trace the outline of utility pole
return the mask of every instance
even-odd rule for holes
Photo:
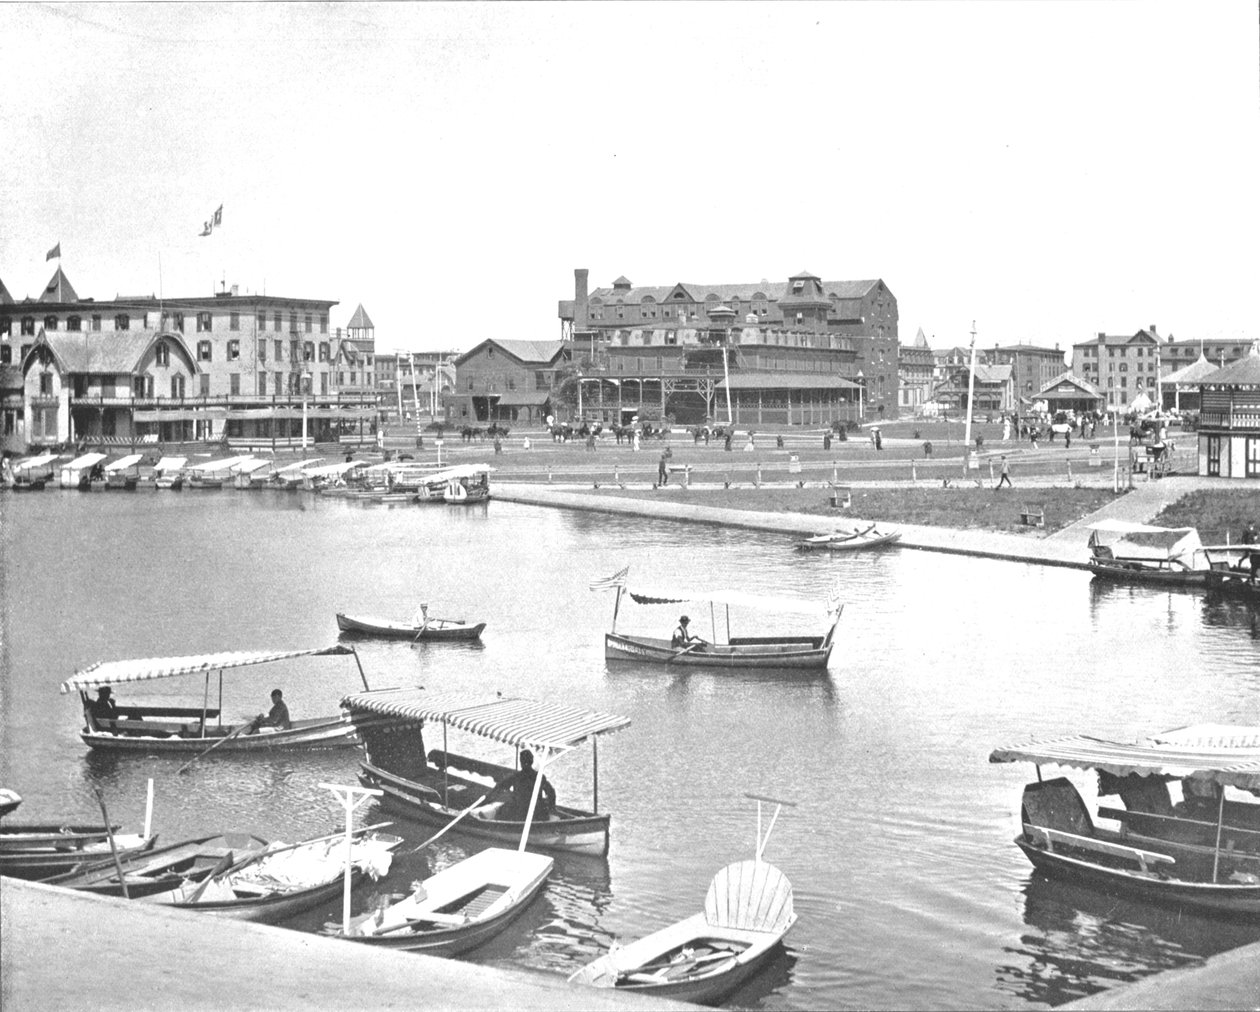
[[[978,466],[978,460],[974,459],[972,451],[971,432],[976,356],[976,347],[975,342],[976,336],[975,321],[973,320],[971,332],[969,374],[968,391],[966,409],[964,448],[964,476],[969,468]]]

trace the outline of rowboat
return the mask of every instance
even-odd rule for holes
[[[707,591],[669,591],[625,586],[628,567],[612,577],[591,582],[591,590],[617,589],[612,630],[605,637],[605,659],[670,665],[752,669],[825,669],[834,644],[834,636],[843,607],[835,592],[824,602],[723,590]],[[616,624],[623,592],[637,603],[650,605],[709,604],[713,641],[696,640],[685,645],[677,645],[670,639],[617,632]],[[825,631],[819,635],[784,634],[771,636],[731,636],[730,609],[733,604],[757,611],[806,615],[823,621]],[[717,642],[716,608],[720,604],[726,609],[725,642]]]
[[[879,547],[893,544],[901,539],[901,531],[893,529],[879,529],[877,524],[872,524],[865,528],[816,535],[797,542],[796,546],[799,550],[808,551],[824,550],[829,551],[847,551]]]
[[[420,622],[401,622],[370,616],[353,616],[338,612],[336,616],[339,629],[344,634],[407,639],[414,641],[479,640],[486,623],[471,624],[464,621],[438,618],[428,618]]]
[[[261,853],[268,845],[267,841],[249,834],[228,833],[183,841],[142,853],[119,856],[117,863],[109,854],[66,873],[47,880],[49,884],[101,895],[139,898],[176,889],[186,882],[198,883],[215,873],[220,872],[244,856]]]
[[[446,479],[442,495],[444,502],[459,505],[469,505],[486,501],[490,498],[489,475],[491,468],[484,464],[458,465],[440,474]]]
[[[597,736],[629,727],[630,719],[569,706],[509,697],[426,693],[413,687],[359,693],[345,697],[341,704],[362,736],[365,749],[359,776],[364,786],[383,791],[383,806],[424,824],[443,828],[472,802],[519,769],[519,750],[530,749],[548,754],[573,748],[589,739],[595,751]],[[537,848],[603,855],[608,851],[610,817],[598,810],[598,753],[594,752],[592,804],[590,810],[562,804],[533,823],[529,839]],[[527,827],[525,821],[495,818],[496,812],[476,810],[454,828],[461,835],[498,842],[515,842]],[[449,751],[448,732],[453,730],[516,748],[518,766],[509,767]],[[426,753],[422,731],[426,723],[441,727],[442,748]]]
[[[157,835],[123,834],[118,832],[119,826],[89,825],[22,824],[6,822],[0,829],[0,875],[39,880],[65,873],[80,865],[111,857],[110,833],[120,857],[138,854],[153,848]]]
[[[1195,528],[1165,528],[1119,520],[1107,519],[1090,525],[1089,545],[1091,552],[1089,568],[1098,577],[1111,580],[1181,586],[1200,587],[1205,585],[1207,573],[1213,568],[1226,568],[1246,550],[1241,546],[1203,546]]]
[[[761,801],[774,799],[758,799],[758,837],[754,860],[733,863],[719,870],[709,885],[702,911],[626,945],[619,945],[572,975],[569,981],[602,988],[612,988],[660,998],[715,1005],[755,974],[766,964],[796,920],[791,884],[781,871],[761,858],[779,812],[778,808],[763,839],[761,832]]]
[[[220,856],[221,869],[205,877],[186,877],[171,888],[142,896],[146,901],[235,920],[275,923],[333,898],[342,892],[346,855],[345,835],[341,832],[288,846],[274,842],[261,850],[247,850],[233,862]],[[404,841],[397,835],[359,830],[350,847],[353,879],[367,875],[375,881],[388,873],[393,851]]]
[[[326,648],[262,651],[238,651],[199,655],[96,662],[60,684],[62,694],[78,691],[83,708],[84,726],[79,736],[90,748],[159,753],[208,751],[210,745],[221,752],[254,753],[293,748],[350,747],[360,742],[355,729],[338,714],[294,721],[289,729],[257,728],[254,720],[226,723],[222,719],[223,674],[225,670],[305,657],[355,654],[352,648],[337,644]],[[205,676],[202,707],[175,707],[163,705],[118,705],[116,718],[94,717],[90,689],[148,680],[200,674]],[[211,706],[210,677],[218,671],[218,706]]]
[[[553,857],[525,851],[491,847],[414,884],[412,893],[401,900],[351,920],[349,933],[342,933],[340,926],[330,927],[327,933],[355,942],[385,948],[421,952],[428,955],[456,956],[484,943],[503,931],[543,889],[554,865]]]
[[[16,809],[21,803],[21,797],[17,792],[7,788],[0,788],[0,816],[7,815]]]
[[[989,757],[993,763],[1024,761],[1036,764],[1038,780],[1025,786],[1022,801],[1022,831],[1014,841],[1036,869],[1050,877],[1075,882],[1112,896],[1131,896],[1184,909],[1239,918],[1260,919],[1260,804],[1243,798],[1243,793],[1260,791],[1260,728],[1199,724],[1128,744],[1079,735],[996,749]],[[1042,779],[1043,764],[1097,772],[1099,797],[1118,796],[1123,808],[1100,805],[1093,817],[1074,784],[1065,776]],[[1096,819],[1119,827],[1110,829]]]

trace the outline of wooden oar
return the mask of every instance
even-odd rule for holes
[[[637,973],[654,973],[661,970],[677,968],[690,968],[700,964],[738,956],[739,951],[731,949],[725,949],[715,952],[697,956],[685,957],[681,959],[646,964],[641,966],[618,971],[618,978],[624,978]]]
[[[195,756],[177,770],[177,774],[182,774],[195,762],[229,740],[236,737],[248,729],[253,727],[256,722],[257,718],[242,725],[227,735],[221,738],[208,748]]]
[[[705,645],[704,641],[699,641],[677,651],[667,659],[666,663],[670,663],[679,657]]]
[[[338,839],[344,839],[344,830],[324,836],[276,848],[259,850],[251,853],[217,874],[222,875],[232,874],[255,862],[274,855],[306,846]],[[352,835],[357,837],[367,833],[393,825],[393,822],[384,822],[356,830]]]
[[[438,832],[427,840],[413,849],[403,853],[408,855],[417,853],[426,848],[435,842],[467,815],[484,802],[489,792],[482,794],[477,800],[454,817],[454,819]]]
[[[192,904],[197,902],[213,879],[223,874],[231,867],[233,859],[232,851],[228,851],[202,880],[198,885],[191,896],[184,902]]]
[[[102,792],[99,788],[93,786],[104,820],[105,828],[110,848],[124,898],[130,899],[129,892],[115,842],[114,835]]]

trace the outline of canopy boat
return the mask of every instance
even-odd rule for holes
[[[491,468],[484,464],[457,465],[442,474],[447,478],[443,494],[443,502],[461,505],[468,505],[486,501],[490,498],[489,475]]]
[[[448,751],[448,730],[453,729],[512,746],[518,751],[527,748],[543,752],[570,749],[590,739],[594,751],[597,737],[629,726],[630,719],[564,705],[508,697],[432,694],[411,688],[358,693],[341,701],[363,738],[366,754],[358,777],[365,786],[383,791],[382,804],[424,824],[442,827],[517,769]],[[598,752],[594,757],[592,810],[560,805],[532,825],[531,841],[540,848],[606,855],[609,841],[609,815],[598,810]],[[525,821],[495,818],[491,812],[475,812],[456,826],[463,835],[500,842],[516,840],[523,832]],[[422,731],[426,723],[441,726],[443,747],[426,754]]]
[[[303,657],[339,655],[356,655],[351,647],[335,645],[326,648],[266,651],[241,651],[187,656],[96,662],[60,685],[62,694],[77,690],[82,701],[85,724],[80,737],[91,748],[147,752],[202,752],[212,746],[224,752],[263,752],[289,748],[352,747],[360,742],[355,729],[338,715],[292,721],[290,729],[256,728],[253,721],[225,724],[222,718],[223,674],[225,670]],[[116,719],[95,718],[90,689],[147,680],[204,674],[203,704],[200,708],[147,705],[118,705]],[[219,672],[218,706],[210,706],[210,677],[214,671]]]
[[[305,477],[304,470],[313,467],[321,462],[324,458],[311,458],[292,463],[271,472],[268,476],[265,488],[286,491],[293,491],[301,487]]]
[[[21,797],[17,792],[7,788],[0,788],[0,816],[7,815],[16,809],[21,803]]]
[[[610,951],[573,974],[570,981],[603,988],[614,988],[660,998],[716,1005],[766,964],[796,920],[791,884],[780,870],[761,859],[780,808],[777,808],[763,839],[761,832],[761,800],[781,805],[789,803],[758,798],[758,834],[754,860],[730,864],[716,873],[709,886],[702,911],[629,944],[614,946]]]
[[[175,889],[187,882],[199,883],[245,856],[261,853],[268,845],[267,841],[249,834],[229,833],[183,841],[143,853],[120,856],[116,862],[110,854],[47,880],[49,884],[101,895],[141,898]]]
[[[124,489],[130,491],[136,490],[139,480],[139,464],[143,459],[143,454],[130,454],[104,465],[107,487],[111,489]]]
[[[157,840],[155,835],[118,833],[119,826],[89,825],[21,824],[6,822],[0,829],[0,875],[39,880],[65,873],[80,865],[111,857],[110,836],[112,832],[114,847],[121,857],[149,851]]]
[[[261,490],[269,480],[270,470],[273,466],[273,461],[262,458],[251,458],[239,463],[232,471],[234,488]]]
[[[1260,544],[1238,547],[1232,547],[1223,552],[1218,548],[1204,549],[1212,566],[1205,575],[1205,586],[1212,591],[1260,600]]]
[[[1207,573],[1213,566],[1227,566],[1229,558],[1240,554],[1239,547],[1217,546],[1209,549],[1202,545],[1195,527],[1170,529],[1112,519],[1106,519],[1090,525],[1089,545],[1091,552],[1089,568],[1096,576],[1114,580],[1186,586],[1204,586]],[[1215,561],[1209,561],[1208,551],[1216,553]]]
[[[877,523],[872,523],[868,527],[813,536],[797,542],[797,548],[804,551],[824,550],[829,551],[845,551],[879,547],[896,543],[902,537],[899,530],[887,528],[880,529]]]
[[[347,461],[339,463],[303,469],[303,478],[302,487],[326,495],[346,494],[355,487],[352,473],[363,469],[364,465],[360,462]]]
[[[60,472],[60,487],[84,490],[90,490],[92,469],[107,458],[107,454],[95,452],[91,452],[80,455],[62,466]]]
[[[336,618],[340,631],[344,634],[407,639],[415,641],[479,640],[486,623],[471,624],[462,619],[454,620],[424,616],[420,621],[401,622],[369,616],[353,616],[337,612]]]
[[[273,843],[261,850],[247,850],[233,861],[220,856],[221,868],[204,877],[186,877],[169,889],[145,894],[144,900],[230,919],[274,923],[336,897],[342,892],[346,857],[345,833],[338,833],[291,845]],[[370,828],[356,831],[349,855],[354,879],[367,875],[375,881],[388,873],[393,851],[403,842],[401,836],[372,832]]]
[[[184,476],[183,469],[187,462],[187,458],[183,456],[163,456],[154,467],[153,483],[155,488],[160,489],[180,490],[183,486]]]
[[[516,918],[543,889],[555,862],[551,856],[493,846],[413,884],[413,892],[401,900],[351,920],[349,933],[343,933],[339,926],[328,932],[338,937],[373,946],[445,956],[456,956],[490,940]]]
[[[679,665],[755,669],[825,669],[833,646],[835,633],[843,607],[835,591],[826,602],[751,594],[725,590],[686,592],[626,587],[627,568],[614,576],[591,583],[591,590],[617,589],[612,630],[605,637],[605,659]],[[685,645],[676,645],[670,639],[617,632],[616,623],[623,592],[637,603],[655,605],[693,603],[710,605],[713,642],[696,641]],[[730,630],[730,608],[733,604],[760,611],[806,615],[823,621],[826,631],[821,635],[732,636]],[[726,608],[726,642],[717,642],[716,608],[719,604]]]
[[[53,474],[53,463],[61,455],[54,453],[48,453],[21,460],[12,466],[8,473],[7,484],[15,491],[32,491],[43,490]]]
[[[993,750],[989,762],[1033,762],[1039,779],[1025,787],[1022,802],[1022,833],[1014,840],[1035,868],[1049,876],[1074,881],[1110,895],[1129,895],[1182,908],[1252,919],[1260,918],[1260,804],[1227,793],[1260,794],[1260,728],[1198,725],[1130,744],[1083,736],[1074,736]],[[1097,771],[1099,797],[1117,795],[1124,807],[1098,806],[1097,819],[1119,824],[1116,830],[1097,824],[1073,783],[1065,777],[1042,780],[1042,765]],[[1174,781],[1180,789],[1181,799],[1174,801],[1170,786]]]
[[[186,467],[187,486],[191,489],[216,490],[231,482],[235,469],[244,462],[253,459],[250,455],[246,454],[194,464]]]

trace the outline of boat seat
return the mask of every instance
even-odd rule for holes
[[[1025,832],[1034,843],[1041,843],[1047,851],[1055,852],[1055,845],[1092,850],[1112,856],[1137,861],[1143,872],[1152,871],[1147,865],[1175,864],[1175,858],[1162,853],[1145,850],[1092,837],[1080,835],[1033,825],[1025,826]]]
[[[728,928],[779,933],[786,930],[794,918],[792,887],[786,876],[777,868],[763,861],[748,860],[731,864],[721,869],[711,881],[705,900],[704,911],[706,922],[716,928]]]

